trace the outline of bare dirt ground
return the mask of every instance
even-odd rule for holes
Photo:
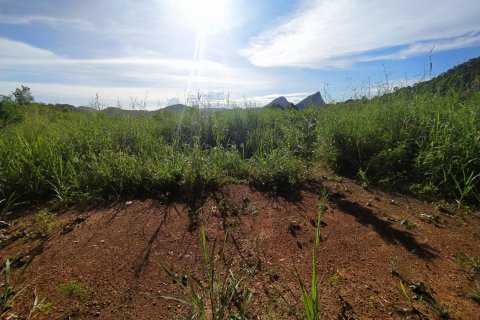
[[[105,208],[83,211],[74,209],[58,214],[53,221],[40,222],[36,210],[9,221],[9,227],[1,229],[0,260],[12,259],[15,268],[11,278],[17,289],[25,288],[14,298],[11,312],[27,320],[36,297],[44,302],[42,310],[34,310],[35,319],[186,319],[192,311],[178,302],[162,299],[163,295],[186,298],[179,285],[174,284],[160,265],[166,266],[179,273],[204,277],[206,268],[201,249],[200,226],[204,226],[209,246],[222,239],[224,231],[229,230],[225,253],[233,260],[233,272],[252,288],[253,294],[247,316],[251,319],[303,319],[299,285],[295,272],[308,284],[311,272],[311,257],[320,195],[324,187],[330,194],[321,229],[321,240],[318,250],[317,268],[320,278],[319,290],[321,315],[322,319],[438,319],[442,317],[456,319],[480,319],[480,304],[469,296],[479,289],[480,221],[475,215],[462,213],[447,206],[440,207],[403,195],[389,193],[373,188],[365,188],[346,178],[324,177],[305,185],[293,199],[269,195],[242,185],[230,185],[207,197],[195,214],[183,203],[165,204],[151,199],[117,203]],[[83,293],[68,295],[61,288],[73,282],[81,286]],[[17,282],[22,266],[30,264],[21,283]],[[409,298],[401,291],[401,281]]]

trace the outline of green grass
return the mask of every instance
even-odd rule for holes
[[[206,112],[196,109],[189,109],[182,113],[158,112],[153,116],[131,115],[110,116],[102,112],[81,112],[62,110],[35,103],[20,107],[11,101],[0,101],[0,212],[4,214],[15,211],[19,202],[42,202],[54,199],[68,206],[91,200],[111,200],[127,197],[172,194],[187,201],[194,202],[205,192],[215,189],[227,182],[243,182],[261,190],[288,194],[298,189],[299,185],[310,178],[310,168],[317,164],[327,165],[338,174],[361,178],[365,182],[413,192],[435,198],[458,202],[462,205],[478,205],[480,201],[480,92],[474,92],[463,98],[451,92],[445,95],[423,94],[407,94],[350,101],[313,110],[239,109],[217,112]]]
[[[75,280],[70,280],[69,282],[61,284],[57,286],[57,290],[60,296],[64,299],[72,299],[81,301],[85,301],[90,298],[91,292],[89,288],[85,285]]]

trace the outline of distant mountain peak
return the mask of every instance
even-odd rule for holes
[[[300,102],[295,106],[298,109],[304,109],[311,106],[322,106],[326,104],[321,95],[320,92],[317,91],[317,92],[307,97]]]
[[[275,99],[265,106],[268,107],[277,107],[286,108],[290,106],[292,104],[283,96],[282,96]]]

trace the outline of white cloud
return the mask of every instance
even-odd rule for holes
[[[22,24],[43,23],[53,27],[60,28],[73,28],[85,30],[93,30],[92,24],[88,21],[80,19],[74,19],[62,18],[47,16],[36,15],[22,16],[9,16],[0,14],[0,24],[15,24],[19,25]]]
[[[11,60],[12,62],[16,62],[20,64],[24,62],[23,58],[24,59],[50,59],[55,58],[55,54],[47,50],[42,49],[34,47],[24,43],[3,38],[0,38],[0,49],[1,47],[0,55],[0,59],[5,60]]]
[[[10,92],[22,83],[30,85],[33,93],[37,92],[36,96],[44,99],[36,99],[45,102],[57,102],[61,99],[66,102],[73,101],[78,104],[85,104],[98,92],[110,105],[120,99],[122,105],[128,105],[131,97],[143,99],[147,96],[149,105],[157,105],[159,101],[163,104],[168,98],[177,97],[182,100],[188,90],[197,91],[226,91],[238,96],[246,92],[264,89],[274,86],[277,80],[248,69],[235,68],[213,61],[196,61],[177,59],[169,59],[150,56],[146,58],[138,57],[107,58],[101,59],[75,59],[59,56],[50,51],[37,48],[21,42],[0,38],[0,47],[6,48],[0,52],[0,81],[3,81],[0,89],[0,93],[6,93]]]
[[[246,56],[254,65],[267,67],[290,66],[318,68],[344,68],[361,61],[401,58],[427,52],[435,45],[435,51],[439,51],[478,45],[480,34],[480,2],[468,0],[449,1],[423,0],[384,1],[380,0],[363,1],[357,0],[307,0],[290,16],[282,20],[279,24],[251,39],[249,47],[240,53]],[[387,48],[390,54],[384,54]]]

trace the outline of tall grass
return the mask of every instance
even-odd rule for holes
[[[173,194],[183,197],[216,188],[226,181],[243,181],[257,188],[275,191],[295,190],[309,175],[307,169],[312,162],[324,163],[340,173],[352,176],[360,175],[369,182],[413,191],[467,204],[478,204],[480,200],[480,93],[471,94],[468,99],[461,99],[452,92],[444,97],[431,94],[389,96],[351,101],[314,110],[242,109],[214,112],[190,109],[182,113],[159,111],[154,116],[128,115],[111,116],[103,112],[80,112],[61,110],[38,104],[19,106],[7,101],[0,103],[0,212],[11,211],[13,198],[17,202],[58,199],[68,205],[89,199],[113,199],[143,195]]]
[[[322,126],[317,126],[318,138],[318,154],[330,166],[339,172],[353,176],[360,173],[367,176],[369,180],[382,185],[404,188],[437,197],[478,204],[480,200],[479,188],[480,172],[480,92],[475,93],[467,100],[460,100],[453,92],[446,96],[423,95],[398,97],[394,100],[380,97],[367,101],[358,101],[348,104],[341,104],[318,113]]]

